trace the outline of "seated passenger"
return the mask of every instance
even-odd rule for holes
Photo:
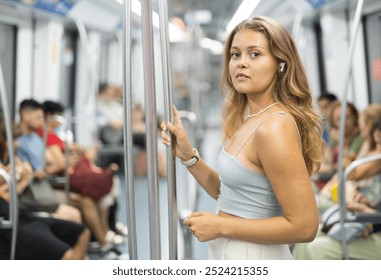
[[[324,125],[323,138],[326,143],[329,144],[330,140],[329,134],[330,128],[328,120],[329,118],[330,105],[332,105],[337,99],[336,95],[333,94],[328,92],[324,92],[323,94],[319,96],[318,101],[319,108],[322,116]]]
[[[89,230],[81,224],[54,218],[41,218],[33,216],[29,211],[23,209],[19,209],[19,217],[16,244],[15,258],[27,260],[75,260],[84,259],[86,252],[90,235]],[[29,163],[20,161],[16,158],[15,168],[16,172],[17,184],[16,188],[19,195],[26,189],[30,181],[33,177],[33,171]],[[0,168],[5,169],[10,175],[9,159],[3,120],[0,120]],[[9,187],[5,182],[4,178],[0,177],[0,218],[9,219]],[[10,254],[12,233],[10,229],[0,229],[0,259],[10,259]],[[17,140],[17,135],[14,135],[16,146]]]
[[[342,244],[328,235],[322,232],[321,227],[315,239],[315,240],[310,243],[299,243],[294,245],[292,253],[295,260],[339,260],[343,258]],[[381,224],[371,224],[370,226],[365,228],[363,233],[363,237],[356,239],[348,244],[349,256],[353,259],[376,260],[381,260]],[[354,212],[363,213],[370,213],[381,212],[381,201],[373,207],[371,207],[365,203],[359,202],[349,202],[347,205],[347,209]],[[357,196],[359,200],[361,196]]]
[[[378,193],[377,197],[368,197],[363,194],[361,189],[354,191],[352,198],[347,204],[347,209],[354,212],[369,213],[381,211],[380,187],[381,165],[381,160],[362,165],[353,170],[347,179],[357,181],[363,179],[367,179],[374,177],[372,181],[373,185],[368,187],[372,188],[372,193]],[[317,236],[313,242],[305,244],[295,244],[293,251],[293,255],[295,259],[342,259],[343,255],[341,242],[334,239],[320,230]],[[373,259],[377,260],[381,259],[381,224],[372,224],[364,229],[363,237],[356,239],[348,244],[349,254],[350,258],[359,259]],[[370,150],[367,155],[368,156],[381,153],[381,119],[372,127],[371,134],[373,136],[369,146]]]
[[[359,117],[359,127],[361,135],[363,139],[363,141],[357,157],[360,158],[367,154],[372,148],[370,147],[373,142],[372,128],[381,118],[381,104],[377,103],[372,103],[374,104],[371,104],[366,108],[360,112]]]
[[[77,260],[84,259],[89,241],[90,233],[87,228],[80,224],[60,219],[52,218],[44,218],[36,217],[24,209],[19,209],[19,220],[17,233],[15,259],[32,260]],[[10,229],[0,229],[0,259],[10,259],[11,239],[12,234]],[[9,219],[9,198],[8,185],[3,182],[5,181],[0,179],[0,218]],[[32,169],[25,168],[24,164],[17,162],[18,178],[17,190],[19,195],[27,185],[26,182],[28,177],[32,176]],[[0,168],[6,168],[1,163]]]
[[[99,88],[99,92],[97,100],[97,106],[98,122],[100,126],[100,135],[101,141],[105,144],[123,144],[123,107],[122,100],[118,97],[116,92],[121,89],[117,87],[110,86],[107,84],[101,84]]]
[[[123,243],[126,239],[121,236],[116,234],[116,224],[109,225],[109,215],[117,215],[116,211],[109,213],[109,208],[117,210],[114,206],[117,202],[117,197],[120,192],[120,188],[119,177],[113,174],[118,170],[117,164],[111,164],[106,168],[99,168],[94,162],[97,156],[97,152],[98,146],[96,145],[88,149],[81,147],[75,143],[69,144],[70,156],[70,167],[69,171],[70,177],[70,187],[73,192],[78,193],[84,196],[88,196],[96,200],[102,220],[103,226],[106,232],[106,239],[117,244]],[[63,156],[65,152],[65,141],[58,136],[55,131],[61,124],[53,119],[56,116],[63,115],[64,109],[60,103],[52,101],[45,101],[42,105],[44,112],[47,125],[47,136],[46,143],[48,147],[58,146]],[[37,132],[42,138],[44,133],[42,127]],[[114,220],[115,218],[110,218]]]
[[[42,179],[50,174],[54,174],[63,168],[64,161],[56,156],[59,155],[59,150],[55,148],[50,149],[46,151],[46,167],[43,169],[44,159],[44,148],[41,139],[34,131],[34,129],[40,127],[43,122],[43,113],[39,104],[33,100],[25,100],[20,106],[20,113],[21,121],[19,125],[21,132],[21,134],[18,140],[19,145],[17,150],[17,154],[21,161],[30,163],[33,169],[34,178],[38,179]],[[53,217],[65,219],[81,223],[81,218],[77,210],[71,206],[64,203],[60,203],[59,208],[53,213]],[[5,134],[5,130],[2,126],[0,133]]]
[[[44,150],[44,144],[40,136],[35,131],[43,125],[44,121],[44,113],[41,104],[34,100],[23,100],[20,105],[20,126],[22,131],[22,135],[19,140],[20,144],[18,154],[21,160],[30,162],[34,171],[40,179],[48,175],[53,175],[63,172],[65,167],[65,158],[60,148],[54,145],[47,148],[46,152],[51,156],[46,156],[46,167],[43,166]],[[109,252],[110,250],[114,250],[112,243],[106,240],[106,232],[99,214],[96,203],[90,196],[79,195],[79,205],[75,205],[79,207],[82,213],[84,222],[89,228],[91,232],[100,245],[102,252]],[[51,153],[48,151],[54,151]]]
[[[360,112],[359,117],[359,129],[361,137],[363,140],[360,148],[356,158],[357,159],[361,158],[369,153],[370,150],[374,149],[373,141],[372,128],[381,118],[381,104],[372,104]],[[332,193],[337,200],[337,191],[338,183],[337,174],[335,174],[330,181],[328,181],[317,196],[318,196],[318,205],[320,211],[324,211],[328,207],[337,202],[331,201]],[[351,196],[351,189],[353,189],[351,182],[347,182],[347,190],[348,196]],[[350,175],[353,176],[353,174]],[[353,179],[356,180],[356,178]]]
[[[339,134],[341,111],[341,102],[335,101],[330,105],[329,118],[330,133],[329,137],[330,141],[326,153],[326,159],[323,163],[318,174],[314,180],[320,190],[323,188],[337,171],[338,158],[339,152]],[[357,157],[363,141],[358,124],[358,112],[356,108],[352,103],[348,103],[346,110],[345,125],[344,146],[343,144],[344,151],[343,166],[344,168],[350,164]]]
[[[357,155],[361,147],[363,140],[360,133],[358,122],[359,118],[357,109],[352,103],[348,102],[347,107],[347,111],[345,115],[345,124],[344,147],[344,153],[343,166],[344,168],[357,158]],[[331,150],[333,155],[334,171],[336,171],[337,167],[339,148],[339,134],[341,111],[341,103],[338,101],[331,105],[330,121],[330,125],[331,129],[330,133],[331,143]]]

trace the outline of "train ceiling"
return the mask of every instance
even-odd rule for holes
[[[227,28],[230,22],[238,10],[243,8],[244,14],[240,16],[239,20],[258,15],[264,15],[271,16],[290,28],[297,14],[301,14],[305,17],[317,10],[322,8],[346,5],[349,8],[356,4],[357,0],[240,0],[168,0],[169,15],[173,24],[178,26],[184,30],[192,30],[195,26],[200,28],[204,36],[213,40],[223,41],[226,36]],[[86,26],[106,32],[114,32],[122,27],[122,8],[121,4],[124,0],[0,0],[0,4],[4,3],[15,8],[27,8],[44,12],[63,17],[82,20]],[[133,22],[138,25],[140,20],[137,13],[134,13]],[[157,6],[158,0],[153,0],[153,6],[154,10],[158,10]],[[378,0],[367,0],[366,4],[381,2]],[[133,6],[139,4],[138,0],[131,0]]]

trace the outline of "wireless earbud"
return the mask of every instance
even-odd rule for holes
[[[280,72],[284,72],[284,67],[285,69],[286,63],[285,62],[281,62],[280,65]]]

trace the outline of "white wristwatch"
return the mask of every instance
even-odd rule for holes
[[[195,164],[198,160],[200,156],[200,155],[197,149],[193,148],[192,150],[194,151],[195,155],[191,158],[187,160],[183,161],[184,160],[180,160],[181,163],[186,166],[189,167]]]

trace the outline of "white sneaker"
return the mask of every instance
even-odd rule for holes
[[[116,245],[118,245],[126,243],[126,241],[124,237],[115,233],[116,232],[109,230],[111,231],[108,231],[105,238],[108,243],[112,243]]]
[[[128,230],[127,226],[126,226],[121,222],[117,222],[115,226],[119,234],[127,236],[128,234]]]

